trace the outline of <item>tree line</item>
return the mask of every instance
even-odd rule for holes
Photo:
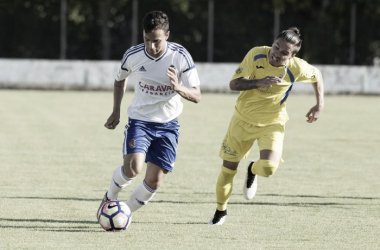
[[[252,0],[213,0],[213,9],[212,58],[214,62],[240,62],[252,46],[272,45],[275,28],[281,30],[295,26],[300,29],[303,43],[299,56],[314,64],[365,65],[372,65],[375,58],[380,56],[380,0],[347,0],[343,1],[327,0],[272,0],[268,1]],[[123,54],[133,43],[133,31],[138,43],[143,42],[141,21],[144,15],[151,10],[162,10],[169,15],[171,34],[169,40],[180,44],[187,48],[196,62],[207,62],[210,36],[209,17],[209,0],[138,0],[137,16],[138,24],[137,32],[133,29],[133,0],[64,0],[67,2],[66,23],[66,40],[67,46],[66,59],[95,60],[120,60]],[[61,0],[5,0],[0,3],[0,58],[8,58],[59,59],[61,42]]]

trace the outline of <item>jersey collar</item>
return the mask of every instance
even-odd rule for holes
[[[168,50],[168,47],[169,43],[167,40],[167,45],[165,51],[160,57],[156,58],[153,57],[148,54],[146,50],[145,43],[144,46],[144,52],[147,57],[152,60],[156,61],[156,62],[162,59],[166,54]]]

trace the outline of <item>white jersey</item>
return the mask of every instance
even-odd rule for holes
[[[200,85],[198,74],[191,56],[185,48],[175,43],[167,42],[167,47],[165,52],[158,58],[151,57],[146,51],[144,43],[132,47],[126,51],[122,60],[120,68],[116,77],[116,81],[120,81],[128,77],[128,84],[134,84],[135,94],[132,103],[128,109],[128,114],[130,118],[149,122],[165,123],[178,117],[181,113],[183,109],[183,105],[181,101],[181,96],[173,90],[167,72],[170,65],[174,65],[177,71],[178,83],[187,87],[194,87]]]

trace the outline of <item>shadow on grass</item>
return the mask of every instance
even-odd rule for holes
[[[308,202],[310,203],[305,202],[301,203],[293,202],[288,202],[284,203],[278,202],[253,202],[255,203],[249,202],[229,202],[229,204],[234,205],[247,205],[270,206],[284,206],[303,207],[320,207],[333,206],[338,207],[345,206],[360,205],[358,204],[351,204],[335,203],[329,202],[331,203],[316,203],[318,202],[312,203]]]
[[[73,224],[97,224],[97,222],[95,221],[82,221],[64,220],[46,219],[14,219],[0,218],[0,221],[17,222],[32,222],[51,223],[61,223],[68,224],[66,223]]]
[[[136,224],[163,224],[180,225],[206,225],[208,224],[208,220],[207,222],[201,221],[203,222],[179,222],[157,221],[134,221],[131,223]]]
[[[282,197],[305,198],[328,199],[344,199],[365,200],[380,200],[380,197],[370,197],[348,196],[331,196],[309,195],[297,195],[277,194],[258,194],[255,196],[261,196],[266,197],[270,196],[277,197]],[[54,200],[59,200],[82,201],[87,201],[91,202],[95,201],[99,201],[102,199],[98,198],[94,199],[89,198],[67,197],[3,197],[1,198],[10,199],[31,199]],[[169,194],[167,195],[174,194],[179,194],[188,196],[193,195],[206,195],[215,196],[215,193],[205,193],[197,192],[191,193],[159,192],[161,194]],[[230,196],[240,196],[243,194],[233,194]],[[172,202],[175,203],[184,203],[182,202]],[[203,203],[201,202],[196,202],[199,203]],[[152,201],[150,202],[154,202],[156,201]],[[187,203],[189,202],[184,202]],[[204,202],[207,203],[209,202]]]
[[[285,197],[304,198],[312,198],[331,199],[350,199],[367,200],[380,200],[380,197],[368,197],[342,196],[327,196],[309,195],[293,195],[275,194],[264,194],[260,196],[268,196]]]
[[[68,197],[5,197],[3,198],[10,199],[34,199],[51,200],[63,200],[80,201],[101,201],[101,198],[93,199],[86,198]]]
[[[258,206],[280,206],[287,207],[285,206],[302,207],[328,207],[328,206],[332,207],[341,208],[345,206],[351,206],[362,205],[360,204],[355,204],[349,203],[349,204],[330,202],[276,202],[257,202],[253,201],[241,202],[232,202],[234,201],[227,203],[230,205],[237,205]],[[178,204],[215,204],[215,202],[213,201],[199,201],[191,202],[183,201],[175,201],[160,200],[156,201],[149,201],[152,203],[157,203]]]
[[[76,221],[64,220],[42,219],[16,219],[0,218],[0,222],[23,223],[43,223],[43,225],[1,225],[0,223],[0,228],[19,229],[28,229],[38,231],[66,232],[101,232],[101,230],[95,230],[92,225],[99,224],[95,221]],[[75,226],[72,224],[91,224],[91,226]],[[57,223],[67,224],[67,226],[53,226]]]
[[[319,207],[346,208],[350,206],[359,206],[364,204],[358,204],[338,202],[334,200],[334,202],[312,202],[308,201],[298,202],[260,202],[257,200],[251,200],[253,201],[242,202],[238,202],[230,201],[229,204],[232,205],[264,206],[296,207]],[[380,200],[380,198],[374,197],[360,197],[338,196],[328,196],[306,195],[297,195],[275,194],[262,194],[256,196],[269,197],[288,197],[295,198],[294,200],[299,198],[322,199],[336,199],[369,200]],[[199,201],[189,198],[190,199],[177,201],[173,200],[155,200],[149,202],[151,203],[174,204],[215,204],[214,199],[210,199],[205,201]],[[99,201],[99,199],[92,199],[68,197],[4,197],[10,199],[31,199],[54,200],[84,201],[88,202]],[[36,220],[36,222],[55,223],[84,223],[82,224],[91,223],[93,224],[97,222],[81,221],[76,221],[42,220]],[[192,195],[207,194],[212,194],[210,193],[195,193]]]
[[[331,196],[311,195],[296,195],[278,194],[256,194],[256,197],[260,196],[265,197],[269,196],[284,197],[303,198],[308,198],[327,199],[348,199],[367,200],[380,200],[380,197],[369,197],[349,196]],[[209,193],[195,192],[193,193],[189,193],[186,195],[210,195],[215,196],[215,193]],[[235,194],[231,194],[231,196],[242,196],[242,194],[236,193]],[[172,194],[182,194],[180,193],[171,193]],[[169,193],[167,193],[167,194],[171,194]]]
[[[99,225],[99,229],[94,229],[93,225],[98,225],[97,221],[76,221],[62,220],[40,219],[14,219],[0,218],[0,222],[32,223],[35,222],[44,224],[39,226],[37,225],[1,225],[0,223],[0,228],[17,229],[27,229],[37,231],[64,232],[104,232]],[[165,222],[151,221],[147,222],[141,221],[133,221],[133,224],[162,224],[185,225],[204,225],[208,223],[202,222]],[[66,226],[55,226],[51,224],[58,223],[69,224]],[[72,224],[91,224],[91,226],[75,226]]]

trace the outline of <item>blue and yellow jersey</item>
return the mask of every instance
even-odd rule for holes
[[[244,59],[236,70],[231,80],[243,77],[247,79],[261,79],[270,76],[277,76],[283,79],[281,83],[273,83],[271,88],[258,88],[245,91],[241,91],[236,103],[235,110],[235,115],[244,121],[254,125],[263,126],[278,123],[284,124],[289,120],[286,109],[286,101],[290,93],[295,82],[313,83],[319,81],[319,75],[316,68],[300,58],[294,57],[287,62],[287,66],[275,67],[270,64],[268,57],[271,47],[264,46],[262,47],[254,47],[248,52]]]

